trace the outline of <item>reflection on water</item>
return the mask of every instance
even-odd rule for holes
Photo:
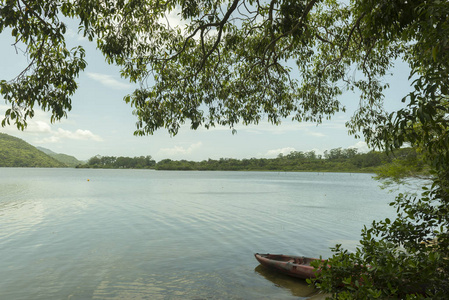
[[[202,273],[186,273],[181,271],[173,274],[148,274],[144,277],[138,278],[132,281],[102,281],[96,288],[93,294],[93,299],[103,300],[120,299],[220,299],[243,299],[239,296],[236,296],[232,290],[227,287],[223,279],[215,274],[206,272]]]
[[[388,204],[394,197],[381,190],[368,174],[351,174],[276,173],[260,172],[171,172],[140,170],[21,169],[0,169],[0,299],[28,300],[72,299],[302,299],[315,293],[303,281],[267,272],[259,268],[253,253],[276,253],[325,258],[331,254],[329,248],[337,241],[344,241],[353,248],[363,225],[381,217],[388,217]]]
[[[34,227],[44,220],[44,207],[42,203],[38,201],[34,202],[27,201],[6,201],[0,204],[0,244],[8,237],[29,232]]]
[[[292,295],[300,297],[310,297],[317,294],[318,292],[317,290],[307,284],[306,281],[298,278],[294,278],[286,275],[275,272],[266,268],[260,265],[255,268],[255,272],[262,276],[266,279],[274,283],[276,286],[281,287],[290,291]]]

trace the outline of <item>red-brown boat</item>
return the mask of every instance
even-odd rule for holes
[[[271,269],[285,274],[291,276],[304,279],[316,277],[316,272],[320,272],[314,270],[314,267],[310,266],[310,262],[317,260],[316,258],[311,258],[300,256],[291,256],[279,254],[262,254],[256,253],[255,256],[259,263],[264,266]]]

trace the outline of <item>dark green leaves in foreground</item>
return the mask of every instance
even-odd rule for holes
[[[20,129],[24,129],[27,119],[33,117],[35,106],[51,112],[51,122],[66,116],[71,107],[71,97],[77,88],[76,77],[86,66],[84,50],[80,46],[72,49],[67,49],[64,35],[66,31],[66,25],[59,20],[62,11],[66,11],[71,4],[60,1],[1,1],[0,12],[0,32],[11,33],[12,37],[12,45],[18,54],[23,55],[27,58],[27,66],[13,78],[8,80],[2,79],[0,83],[0,93],[10,108],[6,110],[2,125],[13,123]]]

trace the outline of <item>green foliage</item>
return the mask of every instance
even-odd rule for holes
[[[387,219],[372,223],[371,227],[363,229],[359,248],[355,254],[346,252],[341,249],[335,249],[335,254],[327,263],[331,265],[330,269],[324,269],[320,276],[320,288],[333,293],[335,299],[357,298],[360,294],[365,298],[377,298],[438,299],[446,299],[449,292],[448,276],[449,272],[449,241],[448,237],[449,217],[449,107],[448,103],[449,69],[449,3],[445,1],[406,2],[398,1],[381,2],[375,1],[357,1],[358,9],[366,13],[369,8],[376,12],[369,15],[370,32],[383,40],[401,42],[404,58],[411,65],[414,90],[402,99],[408,106],[385,117],[377,117],[378,121],[373,123],[359,118],[356,123],[370,143],[384,148],[389,151],[407,144],[418,150],[416,154],[400,158],[392,165],[382,170],[380,176],[397,180],[414,175],[414,170],[425,172],[432,181],[429,185],[423,187],[423,192],[417,196],[407,193],[399,194],[391,205],[397,208],[397,217],[393,220]],[[355,287],[348,282],[342,282],[340,278],[345,278],[349,275],[355,278],[365,275],[363,285]],[[358,269],[358,265],[369,265],[367,272],[362,274]],[[346,267],[347,273],[340,273],[342,265]],[[374,295],[369,295],[369,291],[374,291]]]
[[[164,159],[156,163],[150,156],[143,157],[143,156],[131,158],[129,157],[97,156],[91,157],[86,164],[76,166],[82,168],[134,168],[136,169],[147,168],[159,170],[187,170],[210,171],[281,171],[304,172],[357,172],[372,173],[390,169],[398,164],[397,160],[410,155],[416,154],[415,150],[406,148],[396,150],[395,156],[384,153],[372,151],[368,153],[357,153],[357,150],[352,148],[346,149],[337,148],[326,151],[324,157],[318,155],[313,151],[308,152],[294,151],[286,155],[281,154],[276,158],[272,159],[262,158],[241,159],[221,158],[218,160],[209,159],[198,162],[194,161]],[[415,174],[420,174],[419,171],[410,167],[409,170]]]
[[[242,0],[178,0],[156,1],[151,0],[107,1],[90,0],[22,1],[0,0],[0,33],[9,28],[14,39],[14,46],[24,43],[30,64],[20,75],[10,81],[0,80],[0,93],[10,106],[1,125],[13,121],[22,130],[26,124],[26,118],[34,116],[34,104],[52,112],[52,120],[61,119],[71,107],[70,98],[76,88],[75,78],[85,67],[84,50],[79,47],[67,51],[64,39],[65,25],[58,20],[60,15],[80,20],[80,31],[91,40],[95,39],[108,62],[120,65],[122,75],[141,86],[124,100],[134,107],[138,120],[135,135],[151,134],[157,129],[166,128],[170,134],[176,134],[183,123],[190,122],[192,129],[222,125],[234,128],[235,124],[257,124],[264,116],[276,125],[284,118],[318,122],[344,109],[338,99],[344,90],[358,90],[360,94],[359,108],[347,125],[352,135],[362,135],[373,148],[392,151],[406,144],[418,150],[418,157],[403,160],[382,173],[386,176],[399,177],[410,174],[409,169],[420,169],[431,175],[432,183],[421,196],[399,195],[393,204],[397,209],[397,218],[373,223],[371,227],[363,230],[360,249],[354,255],[338,248],[330,261],[332,268],[323,269],[320,287],[340,299],[361,298],[445,298],[448,292],[449,160],[449,2],[438,0],[419,1],[401,0],[351,0],[349,4],[331,0],[278,0],[264,1]],[[389,114],[383,110],[384,90],[390,86],[385,78],[399,58],[410,65],[411,91],[404,91],[405,108]],[[185,26],[181,27],[167,23],[167,16],[176,12]],[[421,246],[420,242],[433,237],[439,241],[430,247]],[[339,161],[341,153],[337,151],[327,161]],[[190,168],[190,163],[182,162],[184,168]]]
[[[336,255],[325,261],[320,267],[322,271],[315,281],[316,285],[324,291],[332,293],[334,299],[385,299],[389,298],[410,299],[446,299],[449,288],[447,277],[449,250],[446,228],[440,226],[436,220],[447,219],[448,212],[444,206],[435,207],[431,204],[436,200],[429,197],[433,192],[425,191],[420,198],[403,195],[398,196],[395,203],[390,204],[398,207],[398,217],[395,221],[388,219],[373,223],[371,228],[363,228],[361,245],[355,253],[349,253],[338,246],[333,249]],[[432,241],[425,241],[426,237],[436,235],[439,239]],[[428,222],[422,222],[422,220],[430,221],[430,227]]]
[[[167,159],[161,161],[156,164],[156,170],[198,170],[202,171],[209,170],[236,171],[285,171],[308,172],[374,172],[375,168],[381,165],[384,160],[387,156],[381,153],[372,152],[365,154],[357,154],[357,149],[342,150],[339,148],[331,150],[332,153],[336,151],[347,153],[351,153],[354,155],[343,155],[337,159],[325,156],[326,160],[320,155],[316,155],[314,151],[306,152],[294,151],[286,155],[280,154],[277,158],[271,159],[264,158],[256,159],[258,158],[244,159],[240,160],[231,158],[221,158],[217,160],[210,159],[199,162],[189,161],[184,160],[178,161]],[[384,159],[379,159],[377,164],[371,166],[368,161],[373,155]]]
[[[353,172],[376,173],[380,174],[380,171],[392,169],[394,165],[398,164],[397,160],[412,153],[417,153],[412,149],[405,148],[396,150],[394,155],[373,151],[366,153],[357,153],[357,150],[352,148],[346,149],[337,148],[324,152],[324,157],[318,155],[313,151],[308,152],[294,151],[286,155],[281,154],[276,158],[272,159],[262,158],[258,159],[256,158],[237,160],[239,159],[223,158],[216,160],[210,159],[199,162],[189,161],[184,160],[178,161],[167,159],[157,162],[155,168],[159,170],[212,170],[235,171],[282,171],[305,172]],[[411,165],[408,170],[414,174],[422,175],[421,169],[415,169]]]
[[[54,121],[66,116],[67,111],[71,109],[71,97],[77,88],[76,77],[86,66],[84,49],[77,47],[67,50],[64,35],[66,31],[66,25],[59,20],[60,14],[65,12],[71,6],[70,1],[19,1],[1,0],[0,5],[0,32],[3,32],[6,28],[10,28],[14,46],[17,52],[19,48],[25,47],[28,60],[28,66],[13,79],[0,81],[0,93],[7,103],[11,104],[10,108],[6,110],[5,117],[2,121],[2,127],[12,122],[20,129],[24,129],[27,118],[33,118],[35,104],[45,110],[51,111],[51,120]]]
[[[0,167],[66,167],[68,166],[45,154],[29,144],[22,140],[11,136],[6,134],[0,133]]]
[[[122,168],[129,169],[153,169],[156,163],[151,156],[143,156],[131,158],[127,157],[101,156],[97,155],[89,159],[87,163],[81,165],[77,165],[77,168],[113,168],[118,169]]]
[[[376,170],[376,179],[381,180],[385,183],[386,186],[390,186],[393,184],[405,184],[409,178],[417,178],[431,180],[430,168],[425,162],[423,155],[418,151],[412,148],[404,148],[399,151],[395,151],[389,155],[392,159],[390,163],[380,166]]]
[[[43,152],[49,156],[53,158],[67,166],[71,167],[75,167],[83,162],[80,161],[72,156],[60,153],[56,153],[48,149],[40,147],[35,147],[39,150]]]
[[[10,27],[15,45],[24,44],[30,65],[14,79],[1,82],[1,93],[12,109],[6,112],[3,124],[14,121],[19,128],[26,126],[26,117],[33,117],[35,104],[52,112],[52,121],[63,117],[71,107],[70,98],[77,87],[75,79],[85,67],[84,50],[80,47],[67,50],[64,38],[66,27],[59,17],[77,18],[80,23],[79,30],[91,40],[96,40],[107,61],[122,66],[121,74],[133,82],[140,82],[142,86],[123,99],[134,107],[138,119],[136,135],[150,134],[160,128],[165,128],[172,134],[176,134],[181,124],[188,122],[194,130],[202,125],[207,128],[218,125],[233,127],[236,123],[257,124],[264,116],[274,124],[279,124],[282,118],[319,122],[344,109],[337,97],[346,89],[361,89],[363,112],[378,111],[382,88],[387,87],[377,77],[384,76],[399,52],[398,46],[385,42],[380,43],[372,36],[368,39],[364,37],[367,29],[359,9],[330,0],[272,1],[259,2],[250,0],[216,1],[205,0],[195,1],[178,0],[168,1],[70,1],[66,0],[33,2],[1,0],[0,13],[0,33]],[[169,24],[166,17],[176,12],[184,27]],[[353,67],[360,69],[365,77],[355,79],[346,71]]]

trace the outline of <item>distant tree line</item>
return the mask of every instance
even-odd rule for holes
[[[387,154],[383,152],[371,151],[367,153],[358,153],[357,149],[353,148],[344,149],[340,148],[336,148],[328,151],[326,150],[323,155],[314,153],[315,151],[304,152],[300,151],[294,151],[286,155],[280,154],[275,158],[270,159],[266,158],[235,159],[231,158],[209,159],[198,162],[194,161],[164,159],[156,163],[151,156],[129,157],[97,156],[91,157],[86,164],[77,166],[84,168],[132,168],[139,169],[143,168],[161,170],[188,170],[209,171],[213,170],[232,171],[295,171],[328,172],[375,172],[380,173],[380,176],[388,176],[392,174],[389,166],[402,166],[401,172],[407,172],[410,174],[423,172],[423,165],[419,155],[413,148],[406,148],[400,149],[391,154]]]
[[[146,156],[132,157],[134,158],[119,156],[121,157],[109,156],[103,156],[97,155],[89,159],[86,164],[81,164],[76,167],[79,168],[105,168],[122,169],[120,168],[129,169],[154,169],[156,164],[155,159],[154,161],[150,155]]]
[[[345,149],[337,148],[329,151],[325,151],[323,155],[318,155],[313,151],[306,152],[298,151],[294,151],[286,155],[280,154],[275,158],[270,159],[266,158],[237,159],[229,158],[221,158],[217,160],[211,159],[205,160],[198,162],[184,160],[178,161],[167,159],[161,160],[156,164],[155,169],[160,170],[213,170],[236,171],[307,171],[330,172],[373,172],[376,167],[380,166],[384,162],[388,162],[388,156],[380,152],[358,153],[356,149]]]

